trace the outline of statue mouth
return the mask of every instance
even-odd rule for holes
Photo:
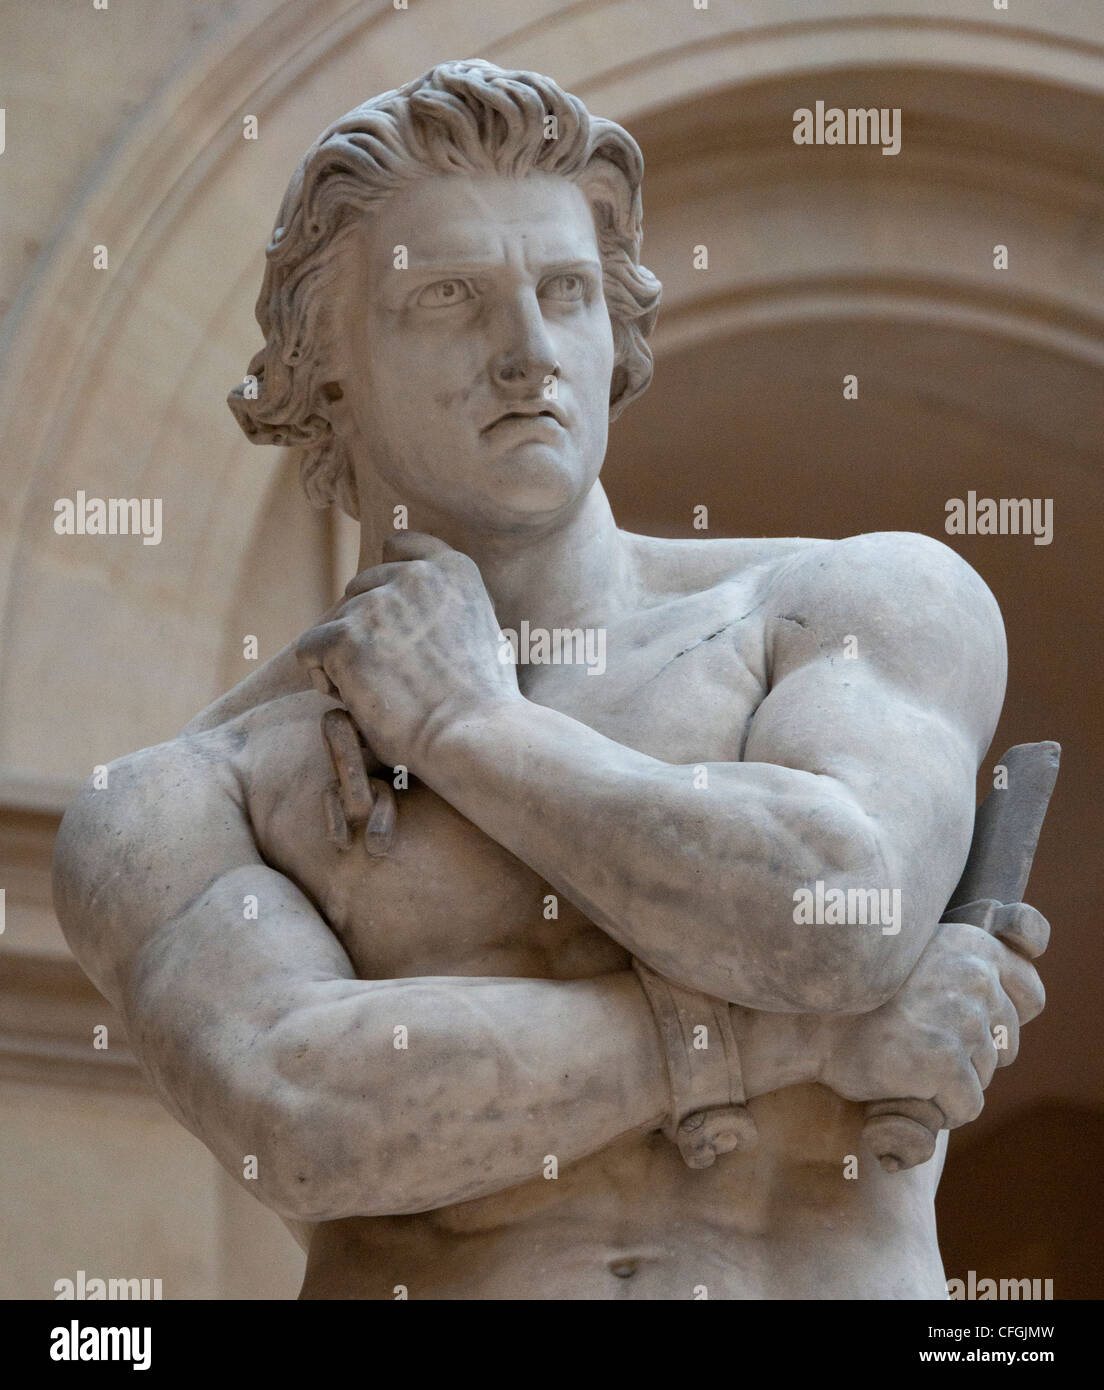
[[[487,435],[499,426],[513,421],[532,422],[542,419],[546,419],[566,429],[566,422],[562,411],[552,405],[538,410],[516,410],[507,412],[497,418],[479,432],[483,435]]]

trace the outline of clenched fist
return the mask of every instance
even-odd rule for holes
[[[429,534],[407,532],[391,537],[384,547],[384,563],[361,572],[346,589],[347,600],[333,619],[307,632],[297,644],[296,655],[315,687],[342,700],[374,754],[386,765],[403,764],[419,776],[437,732],[454,721],[476,716],[502,702],[521,700],[514,664],[500,661],[499,623],[475,562]]]
[[[1046,1001],[1043,986],[1032,963],[989,932],[965,922],[942,922],[903,986],[891,1000],[871,1013],[829,1019],[830,1046],[819,1078],[841,1096],[858,1102],[903,1097],[931,1100],[944,1113],[946,1128],[955,1128],[975,1119],[983,1107],[983,1093],[997,1068],[1010,1064],[1018,1053],[1020,1027],[1038,1015]],[[992,926],[1027,954],[1040,955],[1050,931],[1044,917],[1025,903],[998,908],[1003,917]]]

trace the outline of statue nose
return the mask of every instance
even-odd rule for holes
[[[503,320],[503,345],[492,362],[492,373],[497,383],[505,385],[528,384],[540,384],[548,376],[559,376],[560,367],[539,306],[534,297],[534,302],[515,305],[513,312]]]
[[[528,383],[541,384],[549,377],[559,377],[561,370],[559,362],[554,360],[551,352],[538,355],[532,354],[527,356],[513,355],[500,357],[495,365],[494,373],[497,380],[503,384]]]

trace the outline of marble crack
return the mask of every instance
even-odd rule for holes
[[[764,600],[745,613],[734,619],[727,621],[714,631],[699,639],[677,653],[671,658],[650,678],[648,683],[658,678],[673,663],[697,648],[713,640],[732,627],[743,621],[759,608],[763,606]]]

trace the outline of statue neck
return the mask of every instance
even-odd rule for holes
[[[444,516],[428,519],[420,526],[476,561],[502,627],[518,629],[523,619],[532,627],[604,626],[628,605],[633,570],[623,532],[619,532],[601,482],[596,482],[574,511],[545,529],[513,532],[487,531],[461,525]],[[379,561],[368,525],[362,528],[361,568]]]

